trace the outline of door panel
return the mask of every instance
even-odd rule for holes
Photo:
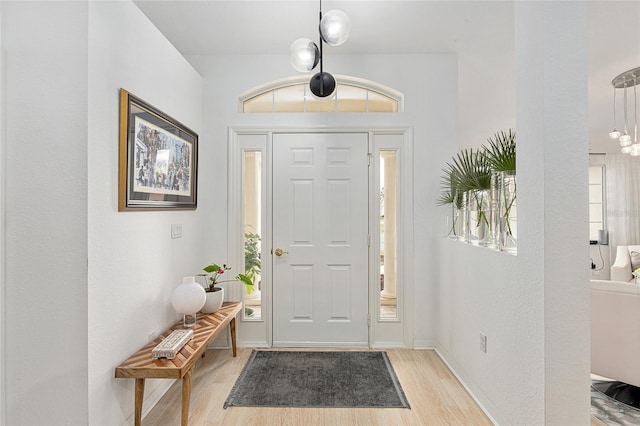
[[[283,250],[282,256],[273,255],[273,345],[368,345],[368,137],[367,133],[326,133],[321,134],[275,134],[273,140],[273,247]]]

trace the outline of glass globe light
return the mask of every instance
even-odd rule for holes
[[[630,154],[632,148],[630,147],[632,146],[625,146],[627,147],[622,147],[621,149],[621,153],[624,154]]]
[[[323,40],[328,44],[332,46],[338,46],[344,43],[348,38],[350,31],[350,21],[347,15],[343,12],[339,10],[332,10],[324,14],[320,22],[320,33]]]
[[[632,144],[631,137],[631,136],[626,133],[620,137],[619,142],[621,146],[628,146]]]
[[[610,138],[613,139],[618,139],[621,135],[620,131],[619,131],[614,128],[614,130],[613,131],[609,133]]]
[[[640,144],[635,144],[631,145],[629,154],[633,156],[640,156]]]
[[[290,62],[292,67],[299,72],[308,72],[315,68],[319,61],[319,50],[315,42],[307,38],[299,38],[290,45]]]
[[[204,305],[206,301],[206,294],[203,287],[195,281],[195,277],[191,276],[183,278],[181,285],[177,286],[172,295],[171,303],[175,311],[184,316],[183,325],[186,327],[190,327],[195,326],[196,314]]]
[[[314,96],[320,100],[324,100],[328,99],[334,95],[336,87],[336,82],[334,77],[330,73],[324,72],[317,72],[311,79],[309,83],[311,92]],[[321,77],[322,79],[322,86],[321,83]]]

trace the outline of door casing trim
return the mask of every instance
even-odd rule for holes
[[[249,136],[257,144],[256,148],[263,152],[264,163],[262,174],[265,184],[263,188],[263,253],[270,253],[273,248],[271,244],[272,202],[271,198],[272,188],[271,166],[273,160],[271,147],[274,133],[369,133],[369,151],[377,147],[376,136],[395,135],[402,135],[403,139],[399,159],[401,163],[399,191],[403,194],[399,207],[400,211],[398,217],[402,225],[402,230],[398,237],[402,239],[402,243],[398,245],[398,259],[402,259],[398,269],[402,271],[403,288],[399,321],[395,321],[398,330],[389,333],[385,332],[392,322],[379,322],[376,315],[375,288],[380,284],[376,274],[372,274],[377,253],[373,245],[369,251],[369,287],[370,291],[369,310],[371,314],[371,325],[369,329],[369,346],[373,348],[393,347],[398,348],[412,348],[414,323],[413,288],[413,132],[412,126],[379,125],[375,126],[338,126],[334,127],[322,126],[229,126],[228,131],[228,170],[227,239],[228,261],[234,265],[241,265],[243,261],[243,243],[237,239],[237,235],[243,235],[242,168],[242,153],[245,143],[240,140]],[[238,341],[240,346],[263,347],[271,347],[273,343],[272,336],[272,295],[270,262],[263,262],[263,280],[262,319],[258,321],[246,321],[241,318],[238,322]],[[243,297],[241,285],[229,287],[226,292],[227,300],[241,301]],[[375,229],[375,209],[371,207],[375,201],[375,197],[369,196],[369,230],[372,234]],[[375,192],[373,174],[375,167],[369,167],[369,190],[371,195]],[[386,334],[401,335],[401,339],[388,339]],[[377,158],[371,165],[377,166]]]

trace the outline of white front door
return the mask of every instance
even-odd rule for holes
[[[277,346],[367,346],[368,341],[368,133],[353,133],[289,134],[273,135],[273,343]]]

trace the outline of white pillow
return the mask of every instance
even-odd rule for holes
[[[631,251],[630,253],[631,267],[632,271],[634,271],[638,268],[640,268],[640,252],[635,251]]]

